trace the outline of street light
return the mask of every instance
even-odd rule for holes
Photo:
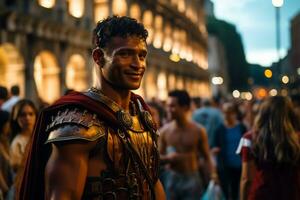
[[[272,3],[274,7],[281,7],[283,5],[284,1],[282,0],[272,0]]]
[[[219,76],[215,76],[211,78],[213,79],[211,81],[213,85],[222,85],[223,83],[223,78]]]
[[[240,96],[240,92],[238,90],[234,90],[232,93],[233,97],[235,98],[239,98]]]
[[[271,70],[270,69],[266,69],[264,72],[265,77],[267,78],[271,78],[273,74]]]
[[[282,83],[287,84],[289,81],[289,77],[285,75],[282,77]]]
[[[278,58],[277,69],[275,70],[276,74],[276,76],[275,80],[279,77],[280,73],[280,44],[281,46],[280,41],[280,7],[282,7],[284,3],[284,0],[272,0],[272,3],[275,8],[276,14],[275,12],[276,26],[276,41],[277,57]]]

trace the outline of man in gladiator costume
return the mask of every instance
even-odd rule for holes
[[[73,92],[63,97],[42,112],[37,123],[29,151],[24,174],[17,198],[27,200],[44,199],[59,200],[63,199],[77,200],[81,199],[94,200],[122,200],[131,199],[142,200],[165,199],[164,191],[158,178],[159,156],[157,149],[157,137],[156,128],[148,109],[142,98],[130,91],[139,88],[146,66],[147,45],[146,40],[148,33],[142,24],[131,18],[113,16],[99,22],[94,30],[93,42],[95,46],[92,55],[97,67],[96,71],[98,79],[97,85],[85,92]]]

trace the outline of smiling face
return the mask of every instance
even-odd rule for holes
[[[146,44],[144,40],[138,37],[134,36],[130,36],[125,38],[119,37],[114,37],[106,48],[99,55],[100,58],[97,58],[97,53],[94,57],[96,63],[100,64],[101,70],[101,75],[104,80],[115,88],[127,90],[133,90],[138,89],[141,83],[142,78],[144,74],[146,66],[146,61],[147,49]]]

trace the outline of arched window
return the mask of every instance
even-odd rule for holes
[[[86,67],[86,63],[84,59],[81,55],[77,54],[75,54],[70,57],[70,58],[66,68],[66,85],[69,89],[73,89],[77,91],[82,91],[88,88],[87,71]]]
[[[94,3],[94,18],[96,23],[101,20],[108,17],[109,15],[109,9],[108,0],[95,0]]]
[[[81,18],[83,16],[84,12],[84,0],[67,0],[68,4],[68,10],[71,15],[77,18]]]
[[[133,4],[132,6],[131,4],[130,11],[130,16],[133,18],[137,19],[139,22],[141,19],[141,12],[140,8],[138,4]]]
[[[171,50],[172,48],[172,30],[170,24],[166,24],[164,28],[164,37],[163,46],[163,50],[167,52]]]
[[[144,92],[147,99],[150,99],[157,96],[157,87],[155,79],[155,71],[153,70],[150,70],[146,71],[146,73],[144,79],[145,77],[145,83],[148,83],[145,86],[145,90]]]
[[[43,51],[37,55],[34,61],[34,77],[39,97],[43,99],[45,101],[49,103],[51,103],[58,99],[60,95],[60,81],[59,77],[60,69],[57,63],[57,61],[55,57],[51,52],[47,51]]]
[[[14,45],[9,43],[4,43],[6,44],[0,45],[0,85],[2,85],[8,88],[9,88],[13,85],[18,85],[20,88],[20,95],[23,96],[25,95],[25,75],[24,64],[24,60],[19,51]]]
[[[46,8],[50,8],[54,7],[55,3],[55,0],[38,0],[39,5]]]
[[[179,76],[178,76],[176,78],[176,89],[183,89],[184,87],[184,82],[183,77]]]
[[[179,0],[178,3],[178,9],[180,12],[184,12],[186,9],[186,7],[185,0]]]
[[[167,82],[166,73],[164,72],[160,72],[158,75],[157,80],[158,94],[158,98],[162,100],[166,100],[166,99],[168,95],[167,86]]]
[[[114,15],[125,16],[127,13],[127,5],[126,0],[113,0],[112,5],[112,10]]]
[[[153,16],[151,11],[149,10],[148,10],[144,12],[143,15],[143,23],[145,27],[148,31],[148,35],[147,42],[150,43],[153,41],[153,26],[152,28],[153,20]]]
[[[158,15],[155,18],[154,23],[155,33],[154,37],[153,46],[156,48],[161,48],[162,46],[163,35],[162,28],[163,20],[162,16]]]
[[[169,91],[172,90],[176,89],[176,78],[174,74],[172,73],[168,75],[168,89]]]

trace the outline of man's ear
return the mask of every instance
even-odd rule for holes
[[[103,50],[98,47],[94,49],[92,53],[93,58],[95,62],[96,63],[101,67],[103,67],[105,63],[104,54]]]

